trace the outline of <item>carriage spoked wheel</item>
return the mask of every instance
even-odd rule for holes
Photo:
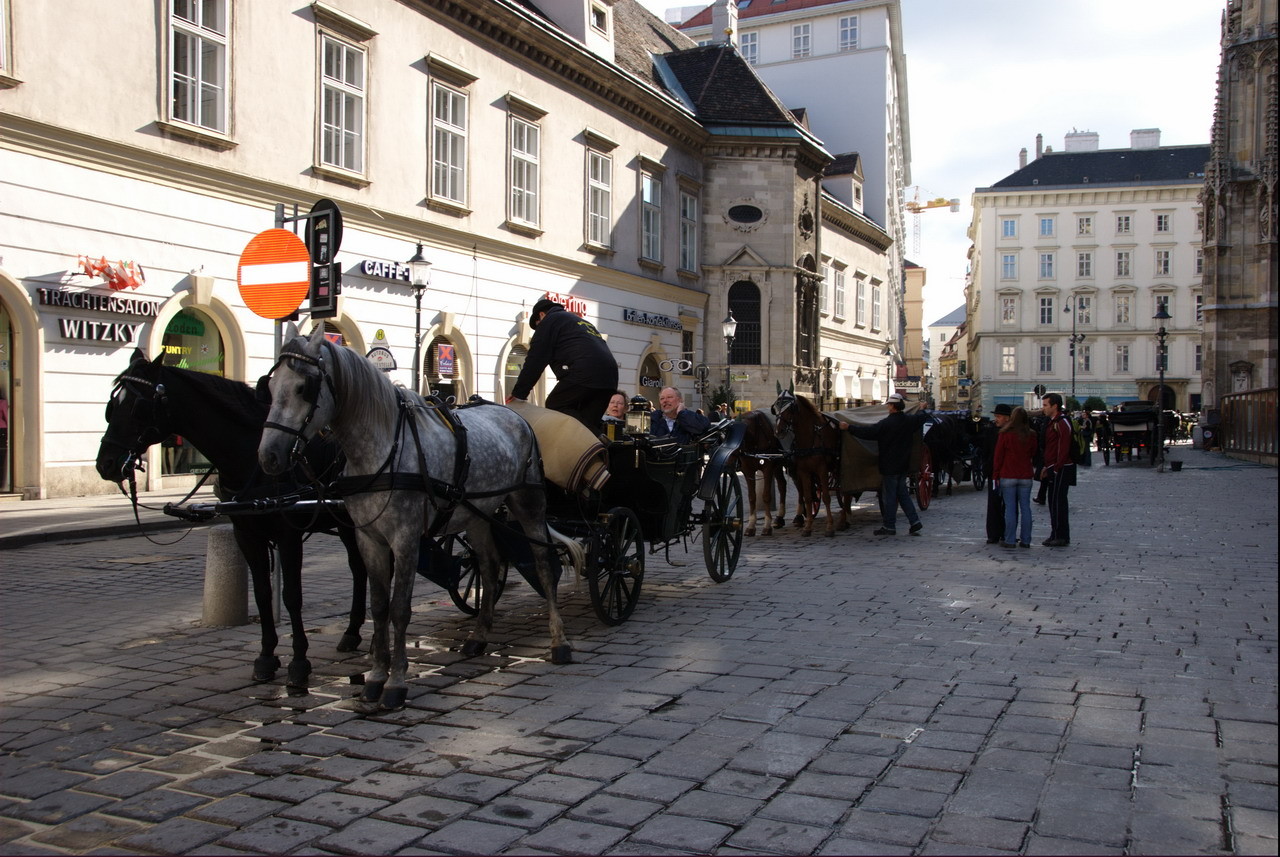
[[[928,508],[932,498],[935,474],[933,470],[931,453],[928,447],[924,446],[921,451],[921,457],[920,472],[917,481],[917,501],[919,508],[923,510]]]
[[[467,615],[474,616],[478,614],[483,590],[483,579],[479,573],[472,548],[463,536],[459,534],[450,537],[454,542],[449,546],[456,554],[461,573],[457,584],[447,590],[453,603]],[[495,601],[500,598],[505,588],[508,572],[508,563],[503,561],[500,566]]]
[[[712,580],[719,583],[729,580],[736,569],[743,539],[742,513],[743,507],[741,487],[735,472],[721,472],[717,478],[712,498],[705,504],[702,534],[703,550],[707,571]]]
[[[616,625],[626,620],[634,610],[641,590],[645,563],[645,546],[639,520],[633,511],[624,507],[614,507],[606,513],[600,526],[593,529],[591,550],[586,573],[592,605],[599,619],[607,625]]]

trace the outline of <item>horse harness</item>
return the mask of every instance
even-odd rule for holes
[[[815,422],[813,426],[814,442],[820,445],[804,448],[786,448],[786,444],[782,442],[783,434],[795,437],[795,425],[794,420],[789,420],[786,431],[778,431],[779,441],[784,446],[784,453],[780,456],[773,456],[794,459],[818,456],[833,457],[839,457],[840,449],[822,446],[820,438],[823,427],[822,421]],[[786,401],[779,409],[776,402],[771,409],[779,419],[786,411],[795,405],[795,398],[785,395],[779,397],[779,401]],[[765,458],[767,455],[760,455],[759,458]]]

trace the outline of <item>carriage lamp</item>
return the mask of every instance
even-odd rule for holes
[[[1157,364],[1159,375],[1159,383],[1157,398],[1156,451],[1158,466],[1158,472],[1164,472],[1163,425],[1164,427],[1165,375],[1167,360],[1167,347],[1166,342],[1168,334],[1164,323],[1173,317],[1168,313],[1166,305],[1162,302],[1158,306],[1157,312],[1152,318],[1161,324],[1156,332],[1157,344]]]
[[[645,434],[649,429],[649,416],[651,408],[650,402],[644,397],[638,395],[631,398],[625,417],[625,432],[630,435]]]
[[[728,315],[722,322],[722,331],[726,345],[726,378],[725,389],[726,393],[732,400],[732,378],[731,374],[732,348],[738,323],[734,317],[731,308]],[[731,411],[734,407],[731,400],[729,404]]]
[[[414,359],[414,391],[421,393],[421,308],[422,298],[430,282],[431,263],[423,257],[423,245],[419,242],[413,257],[406,262],[410,273],[410,280],[415,296],[415,336]]]

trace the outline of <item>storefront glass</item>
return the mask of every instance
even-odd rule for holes
[[[639,387],[633,395],[641,395],[650,401],[652,407],[656,409],[659,396],[663,384],[661,371],[655,358],[651,355],[645,358],[640,368]]]
[[[221,335],[215,323],[206,314],[194,309],[184,309],[170,320],[163,338],[164,365],[198,371],[225,377],[225,353]],[[162,475],[206,472],[211,466],[207,459],[180,436],[172,435],[162,443]]]
[[[427,388],[435,392],[446,401],[451,397],[457,398],[459,394],[457,380],[459,376],[458,355],[456,347],[447,337],[438,336],[431,342],[424,359],[424,382]]]

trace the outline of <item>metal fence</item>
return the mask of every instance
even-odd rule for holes
[[[1277,464],[1277,388],[1267,388],[1220,396],[1221,423],[1219,429],[1219,438],[1223,449],[1228,453],[1243,457],[1254,457],[1272,464]]]

